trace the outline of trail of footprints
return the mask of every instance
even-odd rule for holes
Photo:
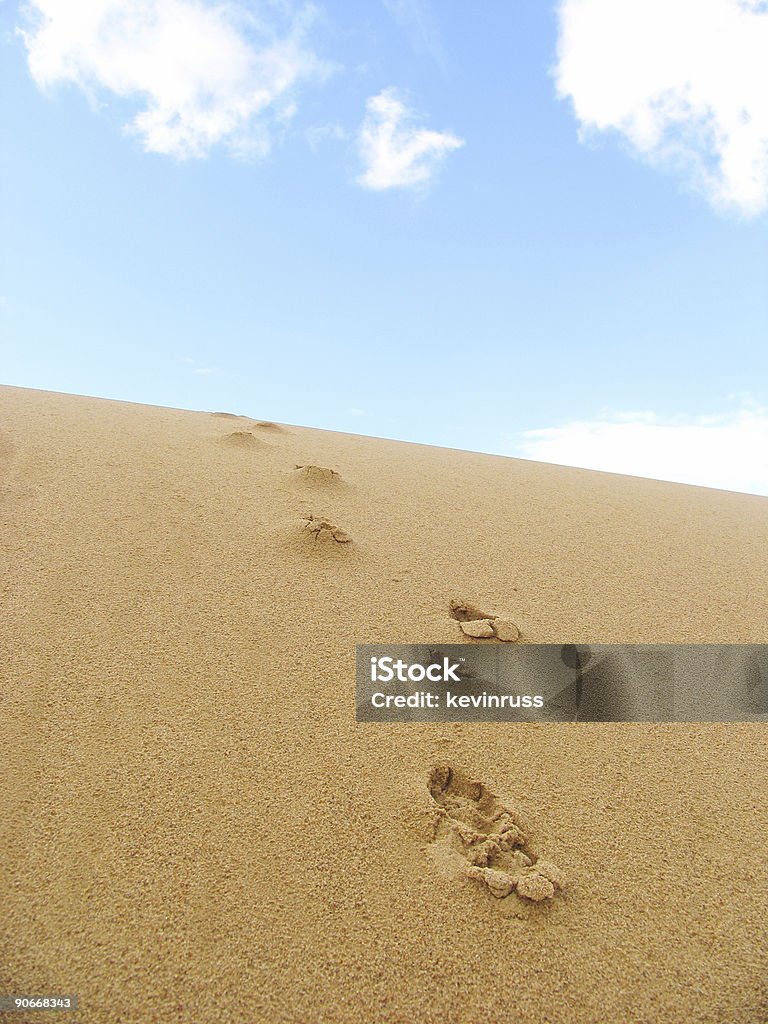
[[[464,874],[484,886],[492,896],[502,899],[515,892],[517,896],[534,903],[552,899],[565,885],[564,875],[553,863],[536,857],[510,809],[506,807],[481,783],[446,765],[434,768],[427,786],[434,805],[435,831],[433,842],[447,845],[452,852],[465,861]]]
[[[248,424],[252,429],[238,429],[226,435],[220,439],[224,444],[234,447],[247,448],[258,448],[265,442],[256,434],[271,433],[279,433],[284,429],[280,425],[267,421],[255,421]],[[243,419],[233,414],[218,412],[210,415],[221,418],[236,419]]]
[[[310,512],[300,517],[298,527],[300,537],[322,547],[348,546],[352,544],[353,538],[348,532],[328,517]],[[285,430],[281,425],[268,421],[248,421],[247,426],[251,429],[237,429],[225,435],[220,441],[230,447],[252,450],[260,448],[267,443],[263,440],[263,434],[279,434]],[[338,490],[343,487],[344,482],[340,474],[333,469],[313,464],[295,464],[292,471],[295,480],[303,486],[319,491]],[[236,420],[247,419],[224,411],[210,414],[215,417]]]
[[[457,598],[450,600],[448,608],[450,617],[458,623],[463,635],[475,640],[493,639],[504,642],[514,642],[520,640],[520,631],[514,622],[503,616],[484,611],[463,600]],[[300,517],[298,523],[299,539],[312,545],[311,551],[317,545],[326,550],[351,548],[354,539],[348,531],[327,516],[308,512]],[[245,421],[243,428],[235,430],[218,439],[229,447],[247,450],[257,450],[269,444],[263,437],[283,433],[285,428],[271,421],[254,421],[249,418],[226,412],[214,412],[210,416],[231,420]],[[293,479],[302,486],[318,493],[339,493],[346,485],[344,479],[336,470],[314,464],[294,464],[292,471]]]

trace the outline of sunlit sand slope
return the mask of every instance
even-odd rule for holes
[[[357,725],[354,720],[354,644],[365,642],[499,643],[465,635],[460,608],[477,607],[520,630],[520,642],[768,642],[768,499],[261,422],[256,418],[179,411],[7,388],[0,389],[0,750],[0,994],[78,994],[81,1008],[66,1022],[325,1022],[593,1024],[764,1024],[768,1018],[767,745],[764,725]],[[482,854],[495,848],[527,879],[521,893],[503,894]],[[51,1014],[29,1014],[23,1020],[51,1022]]]

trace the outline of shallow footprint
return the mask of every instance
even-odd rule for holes
[[[244,449],[255,449],[263,446],[264,442],[254,436],[254,434],[250,431],[241,430],[230,433],[221,439],[221,442],[229,446]]]
[[[325,517],[311,514],[302,519],[303,530],[313,539],[314,543],[328,543],[340,545],[347,545],[352,543],[352,536],[330,520]]]
[[[294,466],[293,477],[304,485],[310,485],[314,487],[338,489],[343,486],[344,482],[340,474],[332,469],[312,464],[298,464]]]
[[[505,617],[483,611],[468,602],[458,599],[452,599],[449,603],[449,612],[452,618],[458,622],[464,635],[477,639],[496,639],[506,642],[514,642],[520,639],[520,630],[515,623]]]
[[[324,563],[338,565],[355,559],[361,554],[352,536],[344,524],[331,517],[308,510],[302,511],[297,510],[296,515],[277,527],[274,541],[295,557],[309,559],[314,563]]]
[[[271,421],[253,421],[251,424],[252,427],[261,431],[278,433],[285,432],[285,428],[281,425]]]
[[[432,770],[427,786],[434,806],[434,835],[432,843],[451,854],[456,865],[469,878],[480,882],[495,898],[502,899],[513,893],[524,900],[536,902],[553,898],[566,885],[562,872],[550,862],[538,858],[510,808],[501,803],[482,783],[447,765],[441,765]]]

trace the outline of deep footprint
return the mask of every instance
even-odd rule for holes
[[[552,863],[537,858],[511,810],[500,802],[483,784],[446,765],[440,765],[432,771],[428,784],[429,793],[435,806],[435,833],[433,842],[443,844],[464,861],[464,874],[484,885],[493,896],[502,899],[514,892],[520,897],[535,902],[553,898],[566,885],[562,872]]]

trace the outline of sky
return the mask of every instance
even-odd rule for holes
[[[230,411],[282,422],[768,494],[768,5],[762,0],[524,0],[470,4],[449,0],[317,0],[32,0],[23,6],[0,0],[1,209],[0,380],[6,384],[190,409]]]

